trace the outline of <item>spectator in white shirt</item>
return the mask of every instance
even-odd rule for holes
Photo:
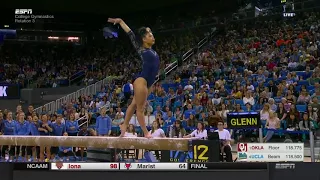
[[[197,82],[197,78],[194,73],[189,79],[189,81],[194,82],[192,83],[196,83]]]
[[[293,69],[294,69],[299,65],[297,63],[292,60],[288,63],[288,68]]]
[[[248,91],[245,93],[245,97],[243,97],[243,104],[247,104],[248,103],[252,105],[252,107],[255,103],[254,99],[251,95],[251,93],[252,92]]]
[[[193,90],[193,85],[192,87],[191,82],[189,82],[188,85],[187,84],[184,88],[184,90],[188,90],[189,91]]]
[[[201,85],[201,89],[202,88],[206,90],[210,89],[210,88],[209,84],[203,84],[205,85]]]
[[[136,134],[135,128],[133,124],[129,124],[128,128],[125,134],[125,137],[137,137],[137,132]]]
[[[222,154],[225,153],[226,155],[226,159],[224,159],[228,162],[233,162],[231,148],[231,144],[230,146],[231,140],[231,136],[229,131],[225,129],[224,130],[224,125],[223,121],[219,121],[217,125],[219,129],[214,132],[218,132],[220,141],[221,143],[221,150],[220,150]],[[223,161],[223,157],[221,154],[220,159],[222,161]]]
[[[137,132],[136,134],[135,128],[133,124],[129,124],[128,128],[124,136],[125,137],[137,137]],[[138,160],[139,156],[139,149],[134,149],[135,153],[135,157],[136,161]],[[125,149],[127,150],[123,150],[123,155],[124,153],[127,157],[128,159],[129,157],[129,153],[130,149]]]
[[[212,100],[212,104],[217,105],[221,103],[221,98],[219,94],[220,93],[215,93],[213,99]]]
[[[153,138],[166,138],[164,131],[160,128],[160,122],[156,120],[154,122],[153,120],[152,128],[149,133],[150,133]],[[154,151],[157,158],[158,160],[159,158],[159,152],[160,151],[156,150]]]
[[[266,122],[269,118],[269,115],[271,111],[270,104],[266,103],[265,103],[262,110],[260,112],[260,117],[263,128],[265,126]]]
[[[120,119],[124,117],[124,113],[122,111],[120,107],[118,107],[117,110],[116,115],[118,119]]]
[[[184,138],[188,138],[201,139],[207,139],[208,135],[207,134],[207,129],[206,131],[204,123],[200,122],[198,122],[197,127],[197,129],[195,130],[190,134],[186,136],[184,136]]]
[[[248,82],[247,80],[246,85],[246,89],[249,91],[254,92],[255,88],[254,87],[249,80]]]
[[[112,123],[113,126],[119,126],[124,120],[124,114],[119,106],[117,109],[116,115],[115,113],[115,117]]]

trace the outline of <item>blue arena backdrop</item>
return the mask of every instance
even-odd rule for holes
[[[84,180],[93,179],[132,179],[147,180],[151,178],[154,180],[175,179],[192,180],[201,178],[208,179],[219,179],[254,180],[258,179],[263,180],[282,180],[286,179],[295,180],[300,180],[306,177],[306,175],[311,179],[320,179],[320,173],[317,171],[320,167],[320,163],[304,163],[265,163],[268,168],[259,170],[259,169],[252,170],[246,169],[224,169],[218,168],[215,170],[208,171],[204,170],[200,171],[168,171],[164,173],[163,171],[116,171],[103,171],[97,172],[81,171],[52,171],[40,169],[41,170],[14,170],[14,163],[0,163],[1,180],[19,180],[27,178],[34,180],[42,180],[45,176],[47,180],[68,179]],[[222,166],[241,167],[246,165],[246,163],[214,163],[218,166]],[[290,168],[285,167],[286,164],[291,164]],[[280,166],[285,168],[279,168]]]
[[[0,99],[20,99],[20,85],[18,84],[14,84],[0,83]]]

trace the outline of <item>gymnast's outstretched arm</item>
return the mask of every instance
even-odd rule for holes
[[[127,33],[135,49],[139,52],[140,47],[136,39],[135,35],[128,25],[121,19],[119,18],[110,18],[109,17],[108,22],[115,24],[119,24],[123,30]]]

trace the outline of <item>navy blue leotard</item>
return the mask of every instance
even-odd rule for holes
[[[148,88],[152,86],[155,81],[156,77],[158,74],[160,66],[160,60],[158,54],[152,49],[141,49],[141,48],[137,42],[136,39],[135,35],[131,30],[128,34],[129,37],[134,47],[137,51],[139,55],[143,62],[143,65],[141,73],[137,76],[144,78],[147,82],[147,86]]]

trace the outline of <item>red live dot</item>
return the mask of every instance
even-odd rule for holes
[[[115,169],[119,167],[117,165],[119,164],[110,164],[110,168],[114,168]]]

